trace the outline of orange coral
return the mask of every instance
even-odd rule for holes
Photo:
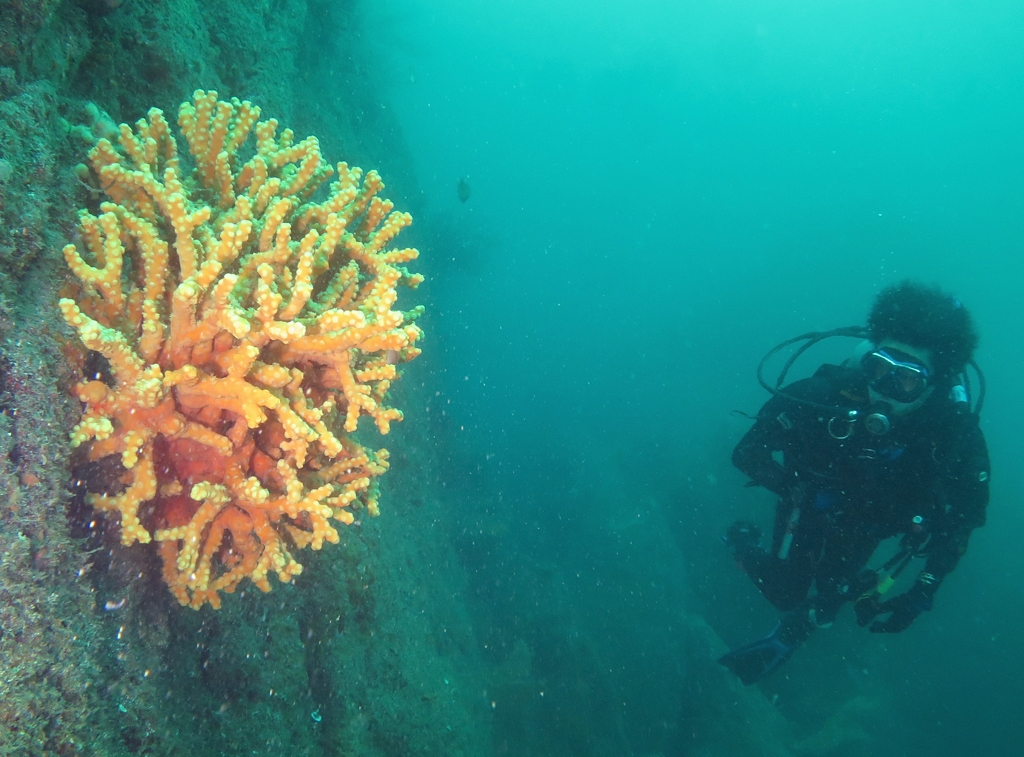
[[[382,434],[403,414],[384,403],[398,364],[418,356],[419,329],[413,322],[423,310],[395,311],[398,284],[415,288],[423,279],[401,266],[418,255],[415,249],[385,249],[412,218],[377,196],[384,185],[378,174],[340,164],[328,192],[317,192],[335,170],[323,160],[315,137],[296,142],[290,129],[278,134],[276,120],[258,121],[259,109],[248,102],[218,101],[216,93],[199,91],[179,109],[178,123],[191,153],[193,167],[187,171],[162,112],[154,108],[134,126],[120,125],[119,149],[102,138],[90,152],[90,161],[108,198],[98,215],[80,213],[80,244],[65,246],[65,258],[81,284],[79,297],[59,301],[64,316],[86,347],[107,357],[114,381],[87,380],[75,388],[86,409],[71,436],[73,446],[87,444],[90,460],[119,454],[125,473],[121,492],[90,496],[94,508],[119,514],[123,544],[158,542],[167,584],[182,605],[219,607],[221,591],[232,592],[246,576],[265,592],[272,572],[284,583],[302,571],[293,551],[340,540],[334,523],[352,524],[354,507],[378,514],[376,478],[387,469],[387,450],[368,451],[353,438],[360,416],[370,416]]]

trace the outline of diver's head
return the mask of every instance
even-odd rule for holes
[[[912,282],[905,282],[885,289],[877,296],[868,318],[868,329],[874,347],[861,358],[861,365],[866,375],[872,404],[887,404],[895,417],[903,416],[921,407],[936,390],[946,392],[971,359],[978,342],[978,337],[969,313],[957,299],[936,288]]]

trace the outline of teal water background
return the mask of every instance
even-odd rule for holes
[[[465,523],[462,555],[473,576],[476,617],[496,664],[512,664],[520,638],[552,672],[564,700],[617,714],[637,754],[658,742],[659,723],[674,719],[682,654],[674,646],[675,625],[683,612],[701,613],[730,645],[769,629],[774,615],[716,546],[717,534],[736,516],[770,517],[771,497],[745,488],[727,455],[748,423],[730,410],[754,411],[765,400],[752,371],[768,347],[798,332],[861,323],[876,291],[907,276],[952,289],[973,312],[983,337],[979,358],[990,388],[982,421],[993,456],[993,494],[987,527],[975,534],[968,555],[940,591],[935,609],[898,637],[875,638],[854,627],[848,612],[763,687],[786,717],[811,733],[840,717],[858,721],[881,755],[1009,754],[1021,748],[1016,724],[1024,697],[1024,623],[1020,409],[1024,212],[1024,5],[1013,2],[540,2],[481,3],[464,0],[395,0],[368,11],[401,126],[418,170],[430,234],[422,236],[437,396],[427,410],[448,465],[442,472],[454,517]],[[556,638],[579,638],[609,673],[589,700],[570,691],[574,668]],[[558,729],[562,715],[548,713],[530,727]],[[460,176],[473,188],[465,205],[455,194]]]

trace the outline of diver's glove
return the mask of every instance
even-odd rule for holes
[[[874,603],[872,614],[858,610],[858,623],[864,626],[876,616],[891,613],[886,620],[872,620],[869,630],[874,633],[898,633],[910,626],[920,613],[932,609],[935,584],[919,579],[912,588],[903,594],[888,600]]]

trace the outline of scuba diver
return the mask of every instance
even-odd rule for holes
[[[743,520],[732,525],[722,539],[765,597],[784,614],[771,635],[725,654],[719,661],[748,685],[779,668],[816,628],[829,627],[842,605],[853,600],[857,622],[876,633],[899,633],[932,606],[936,591],[964,554],[972,530],[983,525],[989,496],[989,456],[977,419],[984,397],[984,378],[972,358],[978,339],[970,314],[959,301],[936,288],[906,282],[884,289],[873,302],[866,329],[856,327],[809,334],[786,341],[767,354],[758,369],[758,380],[773,394],[733,452],[733,464],[751,479],[747,486],[761,486],[778,495],[771,548],[763,548],[759,527]],[[867,338],[843,365],[821,365],[812,377],[783,385],[787,370],[810,347],[831,335]],[[761,376],[765,362],[783,348],[804,341],[787,363],[774,387]],[[888,599],[885,595],[914,556],[927,558],[923,569],[907,592]],[[865,567],[881,541],[902,535],[898,553],[876,572]],[[972,409],[968,365],[979,378],[979,396]]]

